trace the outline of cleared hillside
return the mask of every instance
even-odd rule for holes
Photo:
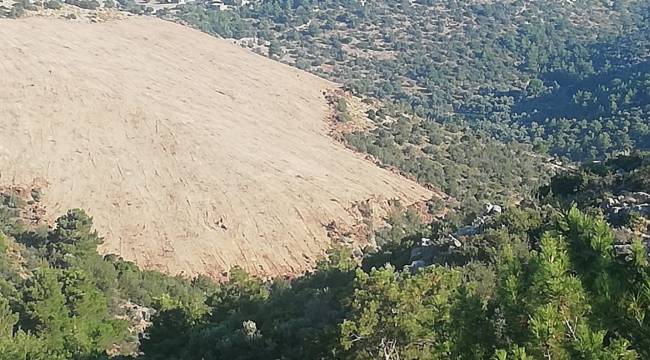
[[[88,210],[105,242],[102,252],[117,253],[147,268],[186,274],[206,273],[215,277],[237,263],[259,275],[294,273],[308,268],[330,243],[323,225],[333,220],[350,225],[359,220],[347,211],[354,203],[379,195],[400,198],[409,203],[433,196],[419,185],[379,168],[329,138],[325,121],[329,110],[323,92],[334,84],[275,62],[186,27],[149,18],[139,18],[95,24],[35,18],[0,21],[0,183],[6,185],[47,181],[44,201],[52,217],[77,206]]]

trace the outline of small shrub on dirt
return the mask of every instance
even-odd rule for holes
[[[339,113],[337,116],[337,120],[340,122],[346,122],[351,121],[351,116],[347,113]]]
[[[54,10],[58,10],[61,9],[62,5],[59,1],[55,0],[51,0],[46,2],[45,3],[45,8]]]
[[[336,110],[339,112],[346,112],[347,110],[347,103],[345,99],[343,98],[339,98],[336,105]]]

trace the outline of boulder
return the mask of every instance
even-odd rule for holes
[[[493,209],[493,205],[491,203],[487,203],[486,205],[485,203],[484,209],[486,214],[487,214],[491,213]]]
[[[487,216],[479,216],[472,221],[472,225],[471,226],[477,229],[477,230],[482,228],[485,225],[486,221],[490,218]]]
[[[617,204],[617,202],[615,199],[611,198],[608,198],[604,200],[601,207],[608,208],[612,207]]]
[[[623,200],[624,203],[632,205],[637,204],[638,202],[636,198],[630,196],[626,196]]]
[[[634,209],[643,215],[650,215],[650,204],[640,204],[642,205],[638,205],[634,206]]]
[[[622,244],[618,245],[614,245],[614,250],[616,255],[619,256],[627,256],[632,254],[632,250],[631,245],[627,244]]]
[[[650,203],[650,194],[649,194],[645,192],[634,192],[632,193],[628,193],[626,194],[626,198],[634,199],[635,203],[639,203],[642,204],[646,203]]]

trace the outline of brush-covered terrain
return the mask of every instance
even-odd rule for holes
[[[263,359],[411,360],[428,359],[650,359],[650,143],[649,2],[641,0],[527,1],[415,1],[293,0],[160,2],[124,0],[2,1],[0,35],[0,199],[0,359],[140,359],[148,360]],[[139,15],[156,15],[167,22]]]
[[[231,270],[228,282],[217,284],[202,275],[191,280],[138,269],[134,264],[112,256],[101,257],[96,251],[103,241],[93,230],[92,219],[81,210],[69,211],[48,228],[40,222],[41,209],[38,192],[30,189],[4,189],[0,214],[3,235],[0,239],[0,359],[102,359],[108,357],[150,359],[498,359],[644,359],[650,356],[650,324],[646,321],[650,306],[650,269],[647,252],[650,217],[649,157],[630,156],[584,167],[577,172],[562,174],[538,190],[539,203],[505,209],[490,208],[472,223],[459,227],[444,221],[422,223],[416,213],[396,209],[387,220],[390,226],[374,233],[381,248],[366,254],[360,263],[346,246],[336,246],[311,272],[291,280],[280,278],[268,281],[253,277],[238,267]]]

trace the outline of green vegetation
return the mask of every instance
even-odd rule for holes
[[[223,11],[198,2],[178,6],[174,11],[162,11],[158,15],[179,19],[206,32],[225,37],[241,39],[244,46],[267,49],[271,56],[344,84],[357,94],[398,103],[420,117],[441,123],[465,121],[475,130],[481,130],[507,144],[514,140],[535,145],[536,149],[577,159],[591,159],[633,147],[644,149],[648,146],[648,129],[642,120],[647,114],[647,63],[650,46],[648,25],[649,3],[636,0],[555,2],[551,1],[464,2],[450,1],[324,1],[262,0]],[[597,137],[601,128],[610,130],[609,139]]]
[[[385,107],[370,114],[377,127],[370,131],[359,131],[345,135],[345,141],[354,149],[371,154],[383,164],[394,167],[411,176],[420,183],[433,185],[459,201],[460,207],[466,212],[481,209],[485,202],[512,203],[516,202],[522,197],[526,198],[541,184],[547,181],[551,169],[548,165],[536,158],[531,147],[515,142],[505,145],[496,140],[483,136],[480,132],[449,125],[445,126],[414,116],[409,116],[393,108]]]
[[[25,11],[32,11],[37,12],[45,9],[54,10],[61,10],[63,7],[63,3],[83,9],[92,11],[101,9],[102,7],[108,9],[117,7],[115,0],[48,0],[44,1],[34,0],[17,0],[10,8],[0,5],[0,18],[18,18],[25,15]],[[153,13],[153,8],[137,3],[133,0],[118,0],[119,7],[121,10],[140,15],[149,14]],[[74,13],[69,13],[63,16],[70,19],[77,18]],[[91,17],[94,16],[94,12],[90,12]]]
[[[383,165],[394,167],[422,183],[433,185],[459,200],[463,207],[476,210],[483,201],[509,204],[528,197],[531,191],[549,178],[559,167],[542,165],[554,156],[557,163],[600,159],[633,149],[650,150],[649,102],[650,3],[640,0],[594,0],[567,2],[547,1],[382,1],[378,2],[358,1],[262,0],[249,3],[234,2],[224,10],[200,1],[179,5],[174,10],[162,10],[157,13],[161,17],[180,21],[217,36],[238,39],[242,46],[341,83],[355,95],[381,101],[384,105],[370,118],[377,119],[378,127],[370,133],[357,132],[344,137],[349,146],[372,155]],[[344,112],[339,112],[339,120],[346,120]]]
[[[26,200],[15,192],[0,197],[0,359],[97,359],[112,355],[150,359],[638,359],[650,358],[650,268],[647,251],[650,235],[650,158],[641,151],[650,149],[650,3],[638,0],[530,1],[356,1],[264,0],[245,4],[228,0],[226,11],[204,3],[183,4],[157,13],[219,36],[240,39],[243,46],[342,83],[350,92],[383,105],[366,113],[376,126],[370,131],[345,133],[346,144],[424,183],[434,185],[460,201],[459,210],[426,225],[410,212],[390,214],[389,227],[376,231],[377,249],[368,249],[358,262],[347,247],[335,247],[313,271],[294,279],[260,280],[235,267],[226,283],[216,284],[205,278],[185,279],[140,270],[133,264],[113,256],[100,257],[95,250],[102,241],[92,229],[92,220],[81,210],[71,210],[51,228],[29,224],[22,219],[23,209],[38,200],[38,192]],[[133,306],[156,312],[140,340],[127,307]],[[333,104],[339,122],[350,122],[349,104],[342,97]],[[26,0],[1,13],[14,18],[33,6]],[[138,13],[151,12],[130,0],[118,0],[122,9]],[[494,201],[510,206],[482,215],[482,206]],[[574,170],[559,163],[571,159],[585,164]],[[96,7],[94,2],[67,0],[79,6]],[[45,4],[51,8],[61,5],[54,0]]]
[[[92,220],[81,210],[72,210],[57,220],[54,229],[26,225],[19,217],[27,201],[12,192],[2,195],[0,210],[0,303],[0,359],[14,360],[19,359],[80,359],[103,358],[108,351],[112,354],[131,353],[137,349],[137,334],[128,331],[130,324],[124,305],[132,303],[147,307],[158,308],[173,298],[173,303],[200,311],[205,308],[205,294],[213,291],[198,279],[192,284],[183,279],[169,277],[156,272],[138,270],[134,264],[111,257],[103,258],[97,254],[96,247],[102,241],[92,229]],[[37,196],[27,200],[35,203]]]
[[[602,216],[586,214],[575,207],[557,208],[514,207],[491,218],[477,235],[463,238],[461,247],[445,246],[443,240],[453,229],[440,222],[426,227],[409,217],[395,216],[390,231],[380,233],[382,246],[378,252],[365,255],[364,266],[356,266],[345,247],[337,249],[312,273],[289,282],[282,280],[265,282],[247,277],[239,271],[210,298],[211,315],[198,320],[194,317],[174,318],[174,323],[155,323],[163,329],[183,329],[183,340],[168,336],[152,337],[142,345],[174,352],[146,353],[145,358],[160,359],[227,359],[287,358],[386,359],[526,359],[561,358],[635,359],[650,357],[650,328],[643,319],[650,308],[649,271],[645,249],[637,237],[629,242],[630,254],[623,258],[614,249],[619,242]],[[413,272],[404,267],[403,250],[413,249],[413,239],[426,235],[436,244],[436,256],[430,265]],[[625,176],[638,177],[644,168],[638,164],[627,170]],[[368,266],[377,259],[381,259],[380,266]]]
[[[259,280],[234,267],[228,282],[218,285],[202,277],[191,281],[138,270],[132,264],[113,257],[101,258],[94,249],[101,240],[92,230],[92,220],[77,209],[58,219],[54,229],[29,226],[16,217],[27,203],[14,194],[4,195],[0,212],[4,231],[0,248],[0,359],[95,359],[104,357],[107,351],[145,359],[537,359],[641,359],[650,356],[650,326],[645,319],[650,307],[650,267],[645,247],[638,237],[620,238],[590,198],[620,190],[623,183],[631,191],[650,191],[647,176],[650,159],[643,154],[618,158],[555,177],[549,186],[539,190],[544,205],[521,206],[488,216],[476,233],[461,236],[459,227],[444,220],[422,225],[416,216],[400,213],[390,216],[391,227],[377,231],[379,248],[366,253],[361,265],[352,258],[349,248],[337,247],[311,272],[295,279]],[[128,332],[123,306],[127,301],[157,310],[136,351],[137,335]],[[435,251],[426,265],[413,269],[408,256],[429,247]],[[430,245],[418,244],[422,236],[432,241]],[[456,243],[448,241],[454,233]]]

